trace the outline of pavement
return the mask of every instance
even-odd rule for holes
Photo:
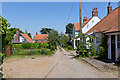
[[[35,57],[35,59],[29,58],[30,57],[20,58],[12,58],[3,62],[3,77],[6,78],[117,78],[118,76],[118,72],[104,72],[99,70],[88,64],[81,61],[79,61],[73,58],[73,56],[68,52],[66,52],[63,48],[62,51],[58,49],[54,55],[50,57]]]

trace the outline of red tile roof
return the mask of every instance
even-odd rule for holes
[[[23,37],[29,41],[29,43],[33,43],[33,40],[26,34],[20,33]]]
[[[29,43],[33,43],[33,40],[26,34],[20,33],[25,39],[29,41]],[[15,39],[16,35],[16,33],[14,36]]]
[[[74,23],[75,31],[80,31],[80,23]],[[82,24],[82,29],[92,18],[92,17],[83,23]]]
[[[32,38],[35,40],[43,40],[48,39],[48,34],[39,34],[35,36]]]
[[[101,21],[96,24],[93,28],[90,29],[86,34],[91,33],[91,32],[100,32],[100,31],[104,31],[104,33],[107,33],[107,32],[115,32],[115,31],[120,31],[120,29],[119,28],[120,26],[118,26],[118,24],[119,22],[118,22],[118,16],[120,16],[120,10],[119,10],[120,9],[120,7],[117,8],[110,12],[109,14],[107,14],[108,15],[103,18]],[[119,11],[119,12],[118,12]]]

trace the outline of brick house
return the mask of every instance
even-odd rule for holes
[[[108,59],[116,60],[117,62],[118,58],[119,54],[120,56],[120,22],[118,17],[120,17],[120,7],[115,8],[117,9],[112,10],[112,5],[111,7],[110,2],[107,8],[108,10],[108,14],[98,23],[92,28],[87,32],[85,33],[88,34],[93,34],[96,38],[94,39],[95,45],[96,43],[99,47],[100,42],[99,41],[100,36],[101,38],[101,33],[99,32],[103,31],[103,32],[106,36],[108,39],[107,43],[108,45]]]
[[[33,41],[27,34],[27,30],[25,30],[25,34],[21,33],[19,33],[19,29],[16,30],[16,34],[15,34],[13,39],[12,42],[13,44],[22,43],[33,43]]]
[[[37,34],[36,32],[36,34],[33,38],[36,44],[37,43],[47,43],[48,41],[48,34]]]
[[[93,8],[92,15],[93,16],[89,19],[86,18],[88,17],[84,17],[83,19],[82,28],[82,33],[86,33],[88,31],[94,26],[101,20],[98,16],[98,12],[97,8]],[[75,37],[77,37],[80,32],[80,23],[74,23],[73,30],[73,34],[72,45],[74,49],[78,46],[78,41],[81,39],[79,38],[76,39]],[[88,39],[87,38],[87,40],[88,40]]]

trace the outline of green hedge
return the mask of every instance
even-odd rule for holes
[[[15,49],[17,48],[20,49],[32,49],[30,48],[35,49],[48,48],[49,48],[49,47],[48,43],[23,43],[21,44],[12,44],[12,49],[16,48]]]

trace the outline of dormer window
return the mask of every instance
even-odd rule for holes
[[[40,42],[42,40],[37,40]]]
[[[87,25],[87,29],[89,26],[90,25]]]

